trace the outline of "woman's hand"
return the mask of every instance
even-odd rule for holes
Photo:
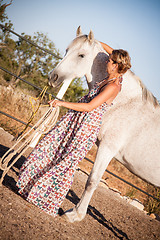
[[[62,101],[56,100],[58,99],[54,99],[50,101],[47,103],[51,106],[49,107],[55,107],[55,108],[59,106],[62,106]]]
[[[110,55],[112,54],[113,48],[112,48],[108,45],[104,43],[99,41],[106,52]]]

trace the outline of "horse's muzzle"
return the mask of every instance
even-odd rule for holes
[[[51,86],[55,87],[56,84],[55,83],[58,78],[58,74],[53,74],[51,73],[48,78],[49,84]]]

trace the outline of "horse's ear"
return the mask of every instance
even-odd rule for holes
[[[76,35],[77,37],[81,35],[83,35],[81,28],[81,27],[80,25],[77,29]]]
[[[91,30],[88,36],[89,41],[92,43],[94,40],[94,35],[92,31],[93,30]]]

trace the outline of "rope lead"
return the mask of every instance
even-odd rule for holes
[[[43,100],[48,87],[46,85],[42,90],[38,97],[37,98],[31,97],[30,96],[29,101],[32,107],[32,114],[23,130],[18,134],[18,136],[13,139],[13,141],[15,140],[19,140],[18,139],[26,130],[29,126],[31,122],[32,122],[36,115],[39,109],[42,104],[42,102]],[[37,109],[35,110],[34,106],[31,99],[36,100],[34,101],[38,101],[39,97],[40,99]],[[51,94],[49,94],[49,99],[51,98]],[[47,106],[49,105],[45,105],[43,106]]]

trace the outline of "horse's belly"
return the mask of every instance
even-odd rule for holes
[[[141,144],[138,144],[138,138],[137,140],[134,144],[133,142],[126,146],[124,150],[121,152],[121,156],[119,160],[133,173],[150,183],[156,186],[160,186],[160,148],[156,147],[157,143],[155,146],[144,143],[141,141]]]

